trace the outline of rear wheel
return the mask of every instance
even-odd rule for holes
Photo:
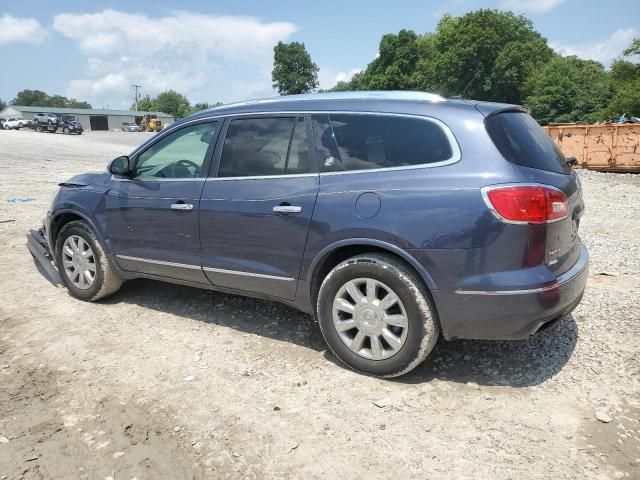
[[[65,134],[69,134],[70,132],[69,128],[65,127],[63,130],[64,135]]]
[[[436,314],[428,294],[422,283],[406,265],[392,256],[381,254],[365,254],[348,259],[334,268],[323,281],[318,294],[317,309],[319,323],[324,337],[330,349],[346,365],[356,370],[382,377],[393,377],[405,374],[421,363],[431,351],[438,338],[439,330]]]
[[[95,301],[115,293],[120,287],[122,282],[117,276],[109,264],[104,250],[95,236],[83,221],[72,221],[63,226],[56,240],[55,259],[62,281],[72,296],[85,301]]]

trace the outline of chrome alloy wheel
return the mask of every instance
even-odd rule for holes
[[[333,303],[332,316],[335,327],[342,341],[351,351],[364,358],[375,360],[381,360],[389,358],[398,353],[406,341],[408,330],[408,320],[405,308],[397,294],[389,287],[380,281],[370,278],[357,278],[347,282],[338,290]]]
[[[95,280],[96,270],[96,259],[94,253],[87,242],[81,237],[77,235],[71,235],[66,240],[63,246],[62,259],[64,270],[67,277],[77,288],[85,290],[90,288],[93,284]]]

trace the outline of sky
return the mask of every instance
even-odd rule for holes
[[[85,0],[47,1],[34,0],[24,1],[5,0],[0,7],[0,99],[10,101],[20,89],[37,89],[87,101],[97,108],[129,108],[133,101],[133,84],[142,85],[141,93],[152,95],[171,88],[187,95],[191,102],[229,102],[275,95],[271,80],[274,45],[279,41],[304,43],[313,60],[320,68],[320,88],[330,88],[340,80],[347,80],[375,58],[381,36],[405,28],[421,33],[433,31],[444,13],[459,15],[481,8],[503,9],[527,16],[552,47],[563,54],[598,60],[607,66],[640,34],[640,0],[429,0],[324,0],[318,3],[283,0],[263,1],[259,0],[211,1],[183,0],[178,4],[165,0],[111,1],[89,2]]]

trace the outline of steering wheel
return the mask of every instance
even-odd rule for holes
[[[171,167],[171,171],[173,174],[172,176],[175,178],[180,178],[179,173],[183,173],[185,170],[190,172],[188,173],[193,177],[197,176],[200,170],[200,166],[192,161],[186,159],[182,159],[174,163]],[[192,167],[193,171],[189,171]],[[182,170],[182,172],[179,171]]]

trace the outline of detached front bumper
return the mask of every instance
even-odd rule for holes
[[[42,272],[47,276],[48,280],[55,284],[60,284],[61,280],[52,254],[50,250],[48,241],[42,229],[36,230],[32,229],[27,235],[27,246],[34,258],[42,269]]]

